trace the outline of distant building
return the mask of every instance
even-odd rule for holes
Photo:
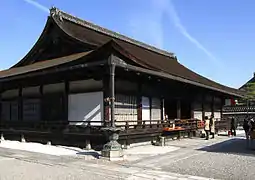
[[[247,115],[254,116],[255,116],[255,101],[253,101],[249,102],[249,106],[247,106],[247,104],[245,100],[241,98],[237,98],[239,99],[226,99],[225,101],[225,105],[223,108],[223,118],[227,119],[225,118],[235,117],[238,121],[241,126],[243,120]],[[252,83],[255,82],[255,73],[253,73],[253,77],[240,87],[239,90],[245,93],[246,89],[248,83]]]

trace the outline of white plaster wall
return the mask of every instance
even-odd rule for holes
[[[206,111],[205,114],[206,117],[207,115],[209,119],[212,113],[211,111]]]
[[[150,114],[150,102],[148,97],[142,97],[142,120],[149,120],[151,119]],[[149,122],[146,123],[149,124]]]
[[[194,118],[201,120],[203,120],[202,117],[202,111],[194,111]]]
[[[82,93],[76,94],[70,94],[68,98],[68,116],[69,124],[76,125],[85,125],[89,124],[86,122],[91,121],[98,121],[98,123],[96,122],[90,124],[94,126],[99,126],[103,123],[100,122],[103,120],[103,92],[99,92]],[[82,121],[80,122],[71,122],[73,121]]]
[[[214,118],[216,119],[220,119],[221,117],[221,112],[214,112]]]

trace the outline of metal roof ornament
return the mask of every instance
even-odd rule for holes
[[[50,14],[52,17],[56,17],[59,18],[60,21],[63,21],[62,14],[62,12],[57,8],[53,6],[50,10]]]

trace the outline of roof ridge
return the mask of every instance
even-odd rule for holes
[[[86,21],[78,17],[74,16],[59,9],[55,7],[51,7],[53,8],[50,8],[50,15],[53,16],[59,16],[59,19],[62,20],[63,18],[72,22],[78,24],[82,26],[87,27],[96,31],[118,39],[135,45],[160,54],[170,57],[175,57],[174,53],[168,52],[166,51],[147,44],[136,40],[134,39],[121,34],[105,28],[95,24],[91,22]]]

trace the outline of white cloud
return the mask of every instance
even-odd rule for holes
[[[23,0],[26,2],[30,4],[43,11],[47,13],[49,13],[49,9],[45,6],[44,6],[37,2],[32,0]]]
[[[221,62],[206,48],[194,37],[189,33],[188,33],[186,29],[181,22],[181,21],[174,6],[172,2],[172,0],[158,0],[158,2],[163,2],[164,6],[160,6],[163,8],[162,11],[165,11],[169,18],[172,19],[172,20],[174,24],[178,29],[183,36],[184,36],[198,48],[202,50],[213,62],[214,63],[218,65],[221,65]]]
[[[198,48],[204,52],[209,58],[213,64],[219,67],[222,67],[222,62],[217,58],[205,47],[194,37],[187,31],[185,27],[182,23],[174,6],[171,0],[151,0],[147,2],[150,3],[150,9],[146,10],[145,15],[141,17],[141,13],[135,13],[130,19],[131,24],[132,32],[135,37],[139,39],[144,40],[148,43],[148,42],[160,48],[163,48],[164,42],[164,29],[162,21],[163,17],[165,17],[172,21],[174,25],[182,35],[186,38]]]
[[[137,7],[137,9],[132,9],[132,14],[129,15],[129,25],[130,31],[132,35],[134,38],[160,48],[164,48],[164,38],[162,22],[163,15],[161,10],[153,6],[149,0],[148,0],[148,4],[144,5],[146,6],[146,11],[141,11],[141,7]]]

